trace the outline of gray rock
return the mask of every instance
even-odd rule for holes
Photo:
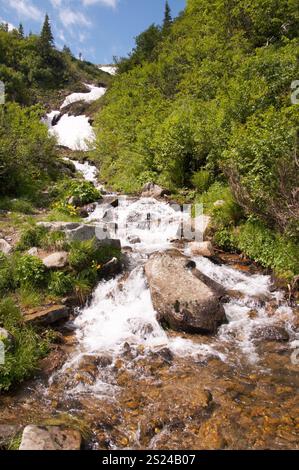
[[[257,340],[275,342],[288,342],[290,338],[289,339],[289,335],[287,332],[283,327],[276,325],[268,325],[264,326],[260,325],[255,328],[254,329],[252,336]]]
[[[33,247],[26,252],[31,256],[38,256],[38,249],[37,247]]]
[[[102,204],[107,204],[107,206],[109,206],[113,208],[117,208],[119,204],[119,200],[118,197],[112,196],[104,196],[102,200],[101,201]]]
[[[115,275],[120,273],[122,268],[122,265],[120,261],[115,257],[102,266],[101,273],[104,277],[116,276]]]
[[[143,188],[141,196],[144,197],[148,197],[159,198],[169,194],[171,193],[167,190],[151,182],[148,182]]]
[[[96,208],[96,204],[94,203],[90,203],[92,204],[88,204],[80,208],[79,213],[80,217],[85,218],[89,217],[89,215],[93,213]]]
[[[92,225],[81,225],[79,224],[76,228],[72,229],[66,229],[65,232],[67,240],[71,242],[74,241],[86,241],[95,238],[96,234],[96,227]]]
[[[106,238],[108,239],[96,239],[96,244],[98,248],[105,247],[114,248],[120,250],[121,250],[121,243],[119,239],[110,239]]]
[[[43,264],[49,269],[58,269],[66,267],[68,263],[68,253],[63,251],[59,252],[56,252],[50,255],[43,259]]]
[[[80,450],[82,441],[79,431],[72,429],[55,426],[48,426],[44,427],[40,426],[30,425],[24,429],[21,444],[19,450],[52,450],[50,451],[61,450],[67,451],[74,450]]]
[[[43,227],[51,232],[56,231],[74,230],[75,229],[79,227],[80,227],[81,224],[80,223],[68,222],[39,222],[37,225],[41,227]]]
[[[221,286],[195,269],[195,263],[191,262],[177,250],[169,250],[163,253],[156,253],[150,257],[149,261],[145,264],[145,272],[150,289],[154,307],[157,312],[158,319],[162,324],[166,322],[172,329],[179,331],[184,331],[192,333],[215,333],[220,325],[227,322],[221,299],[225,292]]]
[[[129,236],[128,239],[129,243],[132,244],[137,244],[141,243],[141,239],[137,236],[131,235],[133,236]]]
[[[0,252],[1,252],[7,255],[8,254],[12,251],[13,248],[12,247],[5,239],[0,239]]]
[[[25,323],[30,323],[39,324],[44,326],[51,325],[59,321],[68,319],[70,314],[69,309],[64,305],[55,305],[53,306],[39,310],[35,309],[31,309],[24,317]]]
[[[106,211],[103,217],[103,220],[106,222],[112,222],[114,220],[114,216],[113,209],[110,209]]]

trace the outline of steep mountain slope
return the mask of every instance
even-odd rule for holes
[[[106,105],[97,118],[98,141],[95,156],[99,163],[102,175],[117,189],[133,192],[137,191],[149,180],[153,180],[186,197],[204,202],[207,210],[214,212],[213,203],[219,200],[225,200],[218,222],[218,243],[224,246],[234,246],[240,244],[228,230],[237,223],[253,217],[259,225],[262,239],[279,251],[285,240],[280,240],[280,233],[284,232],[293,240],[298,237],[299,204],[298,199],[298,163],[295,158],[298,142],[295,138],[299,123],[299,107],[292,105],[290,98],[291,82],[299,77],[298,46],[299,17],[296,0],[270,0],[247,2],[243,0],[189,0],[185,11],[176,19],[168,30],[152,26],[137,39],[135,49],[128,59],[121,60],[119,66],[120,73],[105,98]],[[247,250],[266,266],[276,265],[272,255],[255,256],[261,247],[251,247]],[[297,272],[299,264],[292,264],[291,272]],[[287,255],[282,253],[284,263]]]

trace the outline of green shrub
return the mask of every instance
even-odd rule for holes
[[[23,255],[17,262],[15,276],[16,274],[16,280],[20,286],[25,287],[41,287],[45,284],[46,280],[46,269],[43,263],[39,258],[33,256],[27,255]]]
[[[17,292],[19,301],[21,308],[30,308],[37,307],[41,305],[43,301],[43,296],[42,292],[38,289],[33,287],[25,286],[24,286]]]
[[[72,217],[78,217],[78,212],[76,208],[73,204],[70,204],[66,201],[59,201],[55,203],[54,202],[53,207],[54,211],[64,214],[67,216]]]
[[[66,295],[71,292],[72,292],[73,288],[74,280],[72,276],[62,271],[58,271],[51,273],[48,288],[49,293],[53,295],[58,297],[62,297]]]
[[[25,230],[21,235],[20,241],[17,245],[17,249],[23,251],[27,250],[33,247],[42,247],[43,245],[43,241],[47,235],[47,230],[43,227],[35,225]]]
[[[0,201],[0,209],[9,211],[13,212],[17,212],[28,215],[31,215],[35,213],[35,210],[31,202],[27,200],[23,199],[16,199],[2,198]]]
[[[73,242],[69,254],[69,263],[72,268],[77,272],[79,272],[85,269],[90,267],[93,261],[95,261],[96,253],[96,249],[95,240],[90,240],[82,242]]]
[[[66,236],[64,232],[58,231],[54,231],[52,232],[48,232],[46,236],[42,241],[42,248],[48,249],[52,249],[61,250],[65,249],[67,244],[66,241]]]
[[[230,189],[226,184],[219,182],[215,182],[209,189],[198,197],[196,201],[203,204],[204,212],[209,214],[213,216],[213,221],[217,228],[226,227],[230,225],[233,225],[239,222],[243,215],[242,210],[235,200]],[[216,201],[221,201],[222,203],[219,207],[215,206]]]
[[[67,195],[70,197],[73,197],[76,202],[76,205],[84,205],[95,201],[100,199],[101,195],[100,193],[91,182],[85,181],[77,181],[75,180],[71,182]]]
[[[191,181],[193,185],[199,193],[201,193],[208,190],[211,180],[211,175],[209,171],[205,170],[200,170],[192,175]]]
[[[0,251],[0,295],[2,295],[6,292],[14,288],[15,286],[13,273],[13,269],[11,259],[2,253]]]
[[[91,268],[95,268],[98,272],[103,264],[104,264],[114,257],[120,258],[120,252],[117,248],[109,247],[97,247],[96,241],[95,239],[82,242],[74,242],[72,243],[69,255],[69,264],[75,271],[79,273],[85,270],[89,270]]]
[[[214,236],[214,240],[217,245],[223,249],[229,251],[233,251],[236,247],[236,240],[233,233],[232,229],[227,228],[223,228],[218,230],[217,230]]]
[[[277,275],[287,278],[291,278],[299,273],[299,245],[293,242],[282,235],[267,228],[260,221],[249,221],[239,227],[237,231],[237,247],[251,258],[258,262],[262,265],[274,269]]]
[[[6,329],[13,335],[14,339],[13,347],[7,349],[5,353],[5,364],[0,366],[0,390],[7,390],[13,385],[28,377],[37,368],[38,360],[46,354],[48,350],[48,342],[40,339],[33,329],[23,323],[20,311],[11,298],[5,298],[0,301],[0,325]]]

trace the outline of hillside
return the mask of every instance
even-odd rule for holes
[[[163,27],[153,25],[136,39],[136,46],[129,57],[119,60],[119,74],[105,98],[105,105],[97,117],[97,150],[93,158],[98,160],[103,177],[117,189],[129,192],[138,192],[147,181],[154,181],[171,190],[179,200],[204,202],[205,210],[214,214],[217,243],[228,249],[240,249],[264,265],[288,276],[299,273],[298,262],[298,223],[299,213],[298,188],[298,163],[295,157],[298,150],[298,142],[295,138],[299,122],[299,108],[290,103],[291,83],[299,76],[298,45],[299,15],[295,0],[271,0],[247,2],[239,0],[229,3],[223,0],[189,0],[185,11],[174,21],[166,17]],[[216,201],[223,201],[221,209],[213,207]]]
[[[47,39],[48,43],[46,47],[42,47],[42,36],[30,34],[27,38],[17,30],[8,31],[6,25],[2,24],[0,28],[0,79],[5,83],[7,100],[17,102],[23,105],[44,104],[50,109],[54,107],[56,103],[60,103],[62,97],[73,91],[81,91],[83,81],[108,86],[111,80],[111,75],[100,70],[96,65],[89,62],[76,59],[72,54],[69,48],[65,47],[62,51],[57,50],[54,45],[53,38]]]

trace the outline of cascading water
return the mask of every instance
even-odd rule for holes
[[[291,354],[299,345],[298,318],[285,301],[282,293],[273,289],[270,277],[254,271],[250,273],[223,263],[219,265],[203,257],[193,258],[200,271],[223,286],[227,292],[227,302],[224,306],[228,320],[214,336],[191,335],[163,329],[157,320],[144,273],[144,264],[151,253],[175,247],[191,258],[189,243],[172,244],[185,217],[168,203],[150,198],[133,198],[109,194],[97,206],[86,222],[99,226],[106,225],[112,237],[120,239],[127,258],[125,272],[113,279],[99,283],[89,304],[79,311],[70,329],[70,338],[65,337],[68,359],[51,377],[49,382],[31,386],[29,396],[14,399],[13,406],[7,406],[7,415],[22,416],[25,424],[35,416],[37,421],[66,413],[84,420],[93,432],[88,446],[93,449],[286,449],[299,448],[298,429],[298,362],[292,361]],[[98,172],[91,164],[74,161],[75,168],[89,181],[98,186]],[[78,137],[82,138],[82,129],[68,127],[70,149]],[[48,126],[60,116],[58,111],[48,115]],[[118,198],[118,204],[111,205],[111,200]],[[275,334],[281,335],[277,342]],[[265,331],[271,336],[262,336]]]
[[[256,364],[259,360],[252,332],[258,327],[281,323],[288,329],[292,342],[296,338],[291,326],[293,315],[292,309],[282,302],[282,294],[270,292],[270,277],[258,274],[250,275],[224,265],[219,266],[202,257],[194,258],[199,270],[228,289],[243,295],[230,299],[225,307],[229,323],[221,327],[217,336],[207,344],[178,335],[170,336],[164,331],[157,321],[150,294],[143,271],[143,266],[150,253],[171,248],[171,240],[176,239],[178,230],[182,221],[182,214],[171,207],[168,203],[149,198],[134,199],[122,196],[119,200],[118,207],[113,208],[103,202],[99,204],[89,218],[89,223],[102,223],[109,215],[107,223],[118,228],[114,236],[120,239],[123,246],[130,247],[129,275],[124,281],[121,276],[107,282],[100,283],[93,296],[91,304],[81,311],[74,323],[77,329],[78,349],[65,367],[78,362],[82,355],[109,353],[115,361],[121,355],[125,344],[135,349],[141,346],[143,351],[154,351],[166,347],[173,353],[181,357],[189,356],[194,358],[217,357],[224,361],[233,362],[239,359],[239,355],[229,353],[237,348],[246,361]],[[95,182],[96,172],[89,163],[82,165],[74,162],[78,170],[89,180]],[[275,316],[267,314],[267,301],[276,304]],[[187,243],[184,254],[190,255]],[[265,301],[258,300],[262,296]]]

